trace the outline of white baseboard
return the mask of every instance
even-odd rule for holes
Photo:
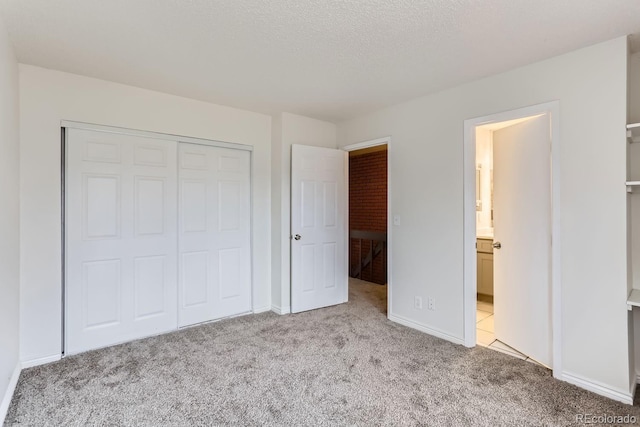
[[[290,314],[291,312],[290,306],[281,307],[274,305],[272,305],[271,310],[280,315]]]
[[[565,371],[559,379],[602,396],[631,405],[633,404],[633,393],[625,391],[613,389],[605,385]]]
[[[269,306],[264,306],[266,307],[254,308],[252,313],[257,314],[266,312],[271,311],[271,307]]]
[[[4,425],[4,423],[10,404],[16,388],[21,371],[20,363],[17,363],[10,380],[1,403],[0,404],[0,425]]]
[[[418,323],[400,316],[389,314],[388,319],[392,321],[400,324],[420,331],[454,343],[464,345],[464,339],[450,335],[444,332]]]
[[[21,364],[22,369],[25,369],[46,364],[54,362],[61,360],[61,356],[62,355],[59,354],[55,355],[24,361]]]

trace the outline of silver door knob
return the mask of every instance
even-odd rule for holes
[[[501,247],[501,243],[500,242],[496,242],[492,244],[493,248],[498,249],[502,248]]]
[[[295,240],[299,240],[301,239],[301,235],[297,234],[295,234],[294,237]]]

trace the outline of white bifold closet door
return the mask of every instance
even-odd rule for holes
[[[66,299],[65,348],[67,354],[77,353],[171,330],[177,328],[177,163],[176,158],[177,142],[87,130],[67,129],[67,159],[65,180],[66,194],[66,240],[65,295]]]
[[[233,315],[249,312],[251,308],[250,221],[250,152],[202,145],[181,143],[179,147],[179,307],[179,325],[184,326]]]

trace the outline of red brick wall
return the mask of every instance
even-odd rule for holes
[[[387,150],[349,157],[349,229],[366,231],[387,232]],[[361,279],[377,283],[386,283],[385,271],[386,259],[386,251],[374,259],[373,265],[364,267]],[[350,244],[350,266],[354,267],[358,262],[358,255],[366,256],[369,250],[370,244],[369,240],[363,241],[361,249],[358,240],[352,240]]]

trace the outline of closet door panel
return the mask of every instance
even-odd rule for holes
[[[65,268],[65,348],[67,355],[168,331],[177,328],[177,142],[96,131],[68,129],[66,143],[66,166],[65,179],[66,201],[65,224],[66,235],[65,244],[66,263]]]
[[[180,227],[179,232],[180,272],[180,284],[179,325],[184,326],[248,312],[251,308],[250,223],[250,153],[243,151],[201,145],[181,143],[179,147],[179,205]],[[189,260],[190,256],[197,253],[199,262],[195,264]],[[198,303],[193,302],[196,294]]]

